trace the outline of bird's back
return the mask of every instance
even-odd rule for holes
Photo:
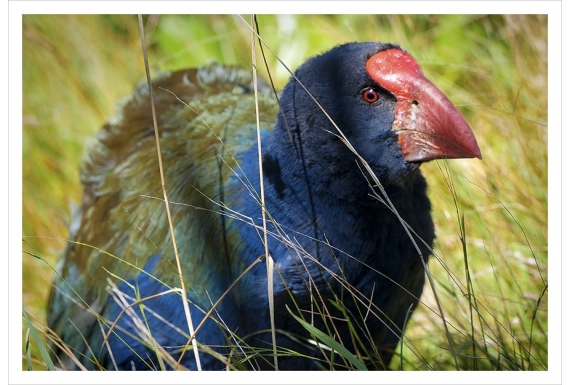
[[[118,116],[103,127],[85,158],[81,175],[84,191],[83,199],[70,231],[70,242],[63,255],[48,306],[48,324],[64,342],[80,350],[79,354],[88,354],[84,341],[90,341],[90,349],[99,350],[103,341],[100,323],[107,321],[92,315],[96,313],[108,316],[108,279],[115,277],[126,281],[138,275],[151,258],[159,253],[164,256],[152,271],[168,287],[179,286],[180,282],[175,265],[173,247],[164,205],[147,84],[142,84],[124,103]],[[178,71],[155,80],[153,85],[166,186],[178,249],[181,254],[185,279],[199,287],[205,282],[210,295],[220,294],[226,281],[231,279],[230,266],[238,262],[229,260],[226,239],[232,235],[225,232],[228,217],[220,214],[220,203],[225,201],[229,181],[243,152],[256,143],[255,103],[251,73],[242,69],[212,64],[202,68]],[[262,129],[269,130],[274,124],[277,108],[273,98],[268,96],[268,87],[261,82],[259,104]],[[60,351],[60,358],[70,355]]]

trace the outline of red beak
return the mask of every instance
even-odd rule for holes
[[[418,64],[409,54],[397,49],[391,49],[377,53],[366,62],[367,72],[375,82],[393,94],[397,100],[393,129],[399,136],[398,140],[405,160],[409,162],[421,162],[437,159],[464,158],[477,158],[482,159],[479,147],[471,129],[461,114],[443,93],[424,76]]]

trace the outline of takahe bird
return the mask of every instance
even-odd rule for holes
[[[274,263],[273,304],[279,370],[342,369],[351,364],[304,327],[292,314],[339,342],[370,368],[386,368],[403,333],[404,324],[419,301],[425,279],[424,266],[435,238],[425,180],[419,170],[420,163],[434,159],[482,157],[469,125],[444,94],[425,78],[417,62],[397,45],[367,42],[343,44],[312,58],[298,68],[277,101],[268,85],[259,83],[259,110],[261,151],[269,253]],[[104,126],[87,156],[80,176],[85,190],[49,300],[48,324],[61,340],[53,345],[57,364],[68,369],[123,369],[198,368],[180,291],[180,280],[162,194],[148,88],[144,83],[124,103],[118,117]],[[266,263],[262,219],[254,86],[251,71],[214,64],[201,68],[176,71],[153,81],[165,181],[192,322],[195,329],[216,304],[196,334],[201,369],[219,370],[239,362],[246,369],[268,369],[274,366]]]

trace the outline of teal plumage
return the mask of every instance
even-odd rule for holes
[[[145,83],[127,100],[115,124],[110,123],[103,128],[87,156],[80,176],[85,189],[78,232],[70,234],[73,241],[66,251],[60,273],[66,280],[57,282],[57,288],[74,297],[68,285],[77,290],[83,299],[99,312],[107,297],[105,282],[110,273],[128,279],[135,277],[150,258],[160,252],[167,257],[155,269],[165,284],[171,287],[180,285],[175,267],[173,249],[162,195],[152,120],[147,120],[150,106]],[[166,182],[173,220],[178,231],[176,237],[186,281],[196,283],[219,280],[219,276],[209,277],[208,273],[224,275],[223,269],[207,267],[210,262],[230,266],[238,261],[206,260],[202,256],[216,253],[225,238],[237,238],[229,234],[221,234],[223,227],[214,225],[230,219],[215,214],[220,208],[211,201],[225,201],[219,180],[228,179],[235,164],[228,147],[237,153],[253,145],[256,127],[252,123],[250,111],[255,107],[250,73],[238,68],[228,68],[213,64],[198,70],[179,71],[155,80],[156,103]],[[82,318],[78,322],[87,329],[97,327],[95,316],[85,322],[86,315],[78,311],[55,289],[52,293],[49,321],[57,329],[69,316]],[[259,103],[262,129],[270,129],[274,124],[278,104],[272,98],[262,98]],[[221,295],[222,289],[217,292],[215,286],[210,284],[211,295]],[[262,85],[259,92],[266,96],[270,89]],[[187,266],[190,262],[200,264],[200,270]],[[76,346],[81,344],[77,335],[71,345]],[[189,154],[201,162],[188,162]],[[188,104],[192,109],[185,107],[177,98]],[[212,177],[212,170],[217,170],[218,177]],[[192,210],[191,207],[199,207],[205,210]],[[229,280],[229,273],[223,280]]]

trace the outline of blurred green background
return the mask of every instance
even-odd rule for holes
[[[546,370],[548,365],[547,290],[547,215],[548,193],[547,167],[548,109],[547,86],[547,15],[427,15],[259,15],[258,20],[262,39],[293,70],[309,57],[344,42],[372,40],[397,43],[410,52],[421,65],[426,75],[458,106],[472,126],[481,148],[484,160],[435,161],[421,166],[429,184],[437,233],[436,256],[429,266],[447,319],[461,369],[510,370]],[[136,15],[23,15],[23,305],[40,331],[45,327],[45,302],[59,253],[66,246],[71,208],[80,201],[79,166],[90,139],[115,111],[117,101],[129,94],[145,75]],[[200,66],[212,60],[251,68],[251,30],[239,16],[150,15],[144,18],[150,65],[153,71]],[[421,304],[409,323],[401,358],[396,356],[392,364],[393,369],[418,370],[456,368],[431,289],[426,287]],[[286,82],[289,74],[269,51],[265,50],[268,67],[279,90]],[[33,342],[27,353],[23,348],[24,364],[40,370],[43,366]],[[258,67],[263,78],[268,78],[258,49]],[[462,216],[466,219],[463,233],[459,222]],[[23,336],[29,325],[23,322]]]

